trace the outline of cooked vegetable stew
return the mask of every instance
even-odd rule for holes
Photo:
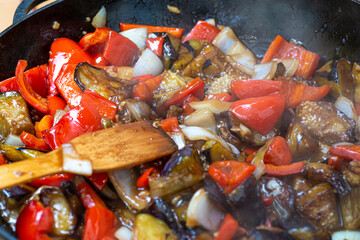
[[[178,151],[170,156],[131,168],[82,176],[75,174],[80,171],[49,176],[18,186],[2,190],[0,194],[0,214],[3,223],[21,239],[92,239],[96,240],[161,239],[332,239],[360,239],[360,216],[360,147],[357,143],[359,138],[360,90],[360,64],[342,59],[329,59],[323,66],[319,66],[320,56],[296,42],[277,36],[268,48],[263,58],[259,59],[240,41],[230,27],[216,25],[215,20],[198,21],[190,32],[184,35],[181,28],[120,23],[120,34],[98,23],[95,31],[87,34],[78,42],[65,38],[55,39],[51,47],[48,64],[26,70],[27,61],[19,60],[14,77],[0,82],[0,165],[36,157],[59,147],[80,135],[122,124],[146,120],[167,133],[178,146]]]

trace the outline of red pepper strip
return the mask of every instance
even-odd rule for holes
[[[82,240],[97,240],[110,239],[106,237],[108,234],[113,232],[114,231],[115,223],[114,225],[115,218],[113,212],[109,210],[106,208],[100,206],[96,206],[94,207],[88,208],[85,213],[84,227],[83,236]],[[112,239],[114,238],[109,238]]]
[[[76,137],[84,134],[102,129],[101,122],[101,117],[97,110],[90,104],[83,102],[79,106],[67,112],[60,120],[60,121],[49,130],[42,132],[45,140],[50,146],[53,150],[57,148],[63,144],[68,142]]]
[[[231,94],[239,99],[243,99],[248,98],[265,96],[280,91],[281,81],[263,80],[240,80],[238,81],[232,81],[231,86]]]
[[[109,178],[107,173],[105,172],[101,172],[103,173],[93,173],[91,176],[87,177],[87,178],[97,190],[101,191],[105,186],[107,183]]]
[[[58,77],[55,82],[57,88],[62,96],[70,107],[73,108],[80,104],[81,98],[83,93],[79,86],[77,84],[74,79],[74,73],[77,65],[75,64],[65,64]]]
[[[218,234],[214,240],[231,240],[237,231],[239,227],[238,223],[228,212],[225,217],[220,227]]]
[[[108,40],[109,36],[111,30],[105,27],[106,28],[97,28],[94,32],[84,35],[79,42],[79,45],[86,51],[93,55],[94,54],[102,52],[106,42]]]
[[[44,185],[46,186],[50,186],[59,187],[62,182],[65,181],[70,181],[74,176],[74,174],[68,173],[66,174],[57,174],[45,177],[31,181],[30,184],[31,185],[35,187],[40,187]]]
[[[342,170],[341,169],[342,163],[344,159],[344,158],[339,157],[335,156],[331,156],[328,161],[328,165],[332,167],[334,169],[338,171]]]
[[[6,159],[3,155],[4,154],[0,154],[0,165],[3,165],[8,163],[8,161]]]
[[[77,184],[76,186],[81,200],[83,205],[88,209],[88,208],[97,207],[107,208],[105,204],[102,199],[98,196],[94,190],[87,182],[83,181],[82,182]]]
[[[87,89],[85,89],[81,102],[85,101],[86,102],[91,104],[97,109],[99,113],[102,117],[110,119],[115,122],[115,118],[117,110],[117,104],[107,99],[99,94]]]
[[[20,134],[20,138],[23,143],[28,147],[40,150],[50,150],[50,148],[48,144],[42,139],[38,138],[31,134],[24,131]]]
[[[181,130],[179,126],[177,117],[171,117],[166,119],[165,119],[161,121],[161,127],[165,132],[169,132],[173,133],[180,132]]]
[[[0,92],[17,91],[19,91],[19,88],[16,81],[15,77],[11,77],[13,78],[10,78],[0,82]]]
[[[317,54],[306,50],[302,47],[292,44],[288,42],[280,36],[278,35],[271,44],[265,54],[262,60],[262,63],[270,62],[274,58],[282,59],[297,58],[299,59],[299,64],[297,69],[295,73],[296,75],[304,78],[308,78],[312,76],[318,65],[320,58]]]
[[[156,37],[158,38],[154,38],[146,39],[146,44],[149,49],[154,52],[157,56],[162,57],[164,41],[164,37]]]
[[[263,135],[266,135],[273,128],[280,118],[284,110],[285,104],[285,97],[279,94],[273,94],[275,95],[263,96],[264,97],[251,98],[239,100],[233,103],[230,108],[231,113],[243,122],[250,127],[254,129]]]
[[[291,164],[292,157],[290,148],[289,147],[286,141],[283,137],[279,136],[278,136],[273,139],[268,148],[264,156],[264,163],[269,163],[278,166]]]
[[[360,115],[360,103],[355,103],[355,109],[358,116]],[[1,90],[1,86],[0,88]]]
[[[304,163],[302,162],[297,162],[289,165],[280,166],[276,166],[272,164],[265,164],[266,168],[266,174],[272,175],[275,176],[283,176],[300,173],[303,169],[304,167]]]
[[[127,23],[120,23],[120,30],[123,31],[124,31],[136,28],[147,28],[148,33],[157,32],[166,32],[171,34],[176,37],[180,39],[182,36],[184,29],[180,28],[165,27],[159,26],[154,26],[137,24]]]
[[[285,80],[282,83],[280,90],[280,93],[286,97],[286,107],[288,107],[295,108],[295,107],[303,102],[308,101],[313,101],[318,100],[324,97],[329,93],[330,89],[330,85],[328,84],[318,87],[308,86],[298,83],[292,82]]]
[[[52,96],[50,95],[47,97],[49,109],[50,115],[54,117],[56,113],[56,110],[61,109],[59,110],[64,110],[66,106],[66,102],[61,98],[57,96]]]
[[[245,162],[229,160],[230,161],[218,161],[211,164],[209,168],[208,173],[222,188],[226,194],[229,194],[235,189],[247,178],[252,174],[256,167],[255,166]]]
[[[224,92],[225,93],[213,94],[209,95],[205,98],[208,99],[216,99],[220,101],[230,102],[234,102],[235,100],[233,96],[228,93]]]
[[[55,82],[61,72],[64,65],[67,64],[73,64],[77,65],[79,63],[83,62],[87,62],[90,64],[95,64],[93,58],[85,51],[81,48],[79,44],[72,40],[67,38],[58,38],[51,44],[49,63],[49,72],[48,76],[49,88],[49,95],[58,95],[59,93],[56,87]]]
[[[51,231],[52,225],[54,220],[51,211],[50,207],[44,207],[39,201],[33,200],[27,204],[21,212],[17,220],[16,225],[16,229],[17,237],[21,240],[51,240],[46,233]]]
[[[162,78],[162,74],[146,81],[138,84],[133,87],[132,95],[133,93],[133,98],[136,99],[147,102],[151,102],[153,98],[153,91],[158,88],[161,82]]]
[[[23,60],[19,60],[16,69],[16,81],[19,87],[20,92],[23,98],[32,106],[39,111],[46,114],[49,110],[48,108],[47,99],[42,97],[37,93],[33,90],[29,83],[25,74],[24,73],[24,69],[25,71],[27,65],[27,61]]]
[[[189,33],[186,36],[182,41],[182,43],[184,43],[189,40],[193,39],[200,40],[207,40],[211,43],[216,36],[220,31],[218,28],[204,21],[200,20],[199,20]]]
[[[358,145],[353,145],[349,146],[345,145],[337,145],[339,146],[335,146],[331,147],[330,152],[331,155],[351,160],[355,160],[360,161],[360,146]]]
[[[48,130],[53,126],[54,118],[50,115],[45,115],[40,121],[38,125],[38,130],[41,132],[47,130]]]
[[[186,115],[189,115],[195,111],[195,109],[193,109],[190,105],[191,102],[201,101],[199,99],[191,94],[190,95],[186,97],[182,104],[182,106],[181,106],[184,111],[185,116]]]
[[[148,169],[138,178],[137,183],[138,188],[148,188],[149,186],[149,178],[152,172],[156,170],[152,167]]]
[[[109,38],[105,45],[103,53],[104,58],[109,61],[112,65],[121,66],[129,66],[132,64],[134,57],[138,50],[138,49],[137,45],[127,38],[118,33],[117,33],[113,31],[109,33]]]
[[[137,83],[142,83],[150,79],[154,78],[155,77],[151,74],[145,74],[147,75],[136,76],[138,77],[134,77],[130,80],[135,81],[139,82]]]

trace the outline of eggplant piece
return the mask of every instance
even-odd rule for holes
[[[0,115],[0,143],[4,143],[9,135],[10,133],[10,126],[8,122],[4,116]]]
[[[166,33],[164,38],[163,53],[163,59],[162,57],[164,67],[166,70],[170,69],[170,68],[172,64],[178,57],[178,52],[180,48],[181,43],[180,39],[179,39],[172,35],[168,33]]]
[[[226,112],[218,116],[216,116],[218,132],[220,137],[225,140],[225,141],[230,143],[236,147],[238,149],[243,149],[246,144],[242,140],[238,138],[236,134],[231,131],[230,130],[231,126],[229,122],[229,119],[228,114],[232,114],[228,112]]]
[[[122,123],[129,123],[139,121],[150,120],[150,116],[153,115],[152,111],[149,105],[146,103],[142,101],[130,99],[128,99],[124,101],[119,105],[119,112],[120,118]]]
[[[138,214],[136,217],[134,229],[134,236],[133,234],[134,239],[139,240],[157,240],[159,239],[174,240],[178,239],[174,233],[172,231],[166,224],[166,223],[159,219],[154,217],[149,214]]]
[[[6,136],[5,136],[9,132],[15,135],[20,135],[24,131],[33,134],[35,133],[35,129],[30,117],[30,115],[26,101],[23,98],[20,93],[12,91],[8,92],[0,93],[0,110],[1,122],[4,122],[4,118],[7,122],[7,126],[5,122],[1,129],[1,134],[6,134],[1,136],[2,141]]]
[[[315,225],[320,228],[327,230],[334,230],[339,228],[341,224],[336,200],[336,196],[334,192],[333,188],[330,184],[326,183],[320,183],[312,188],[303,195],[298,195],[296,201],[296,207],[299,212],[306,217]]]
[[[356,125],[354,121],[350,119],[343,113],[336,109],[333,103],[321,101],[319,102],[313,102],[307,101],[300,104],[296,109],[296,116],[303,127],[318,140],[323,141],[326,143],[331,144],[341,142],[353,142],[355,139],[355,129]]]
[[[182,70],[193,60],[194,56],[184,45],[181,45],[179,51],[177,60],[172,64],[171,71],[175,71]]]
[[[212,140],[209,140],[203,145],[202,150],[206,152],[208,155],[211,163],[218,161],[236,159],[236,156],[224,147],[219,143]]]
[[[287,232],[281,229],[273,227],[259,227],[250,231],[247,238],[244,239],[253,240],[269,240],[267,239],[276,240],[293,240],[294,238]]]
[[[149,182],[150,192],[152,197],[162,197],[171,195],[187,188],[195,185],[203,180],[202,171],[199,162],[200,162],[199,157],[197,151],[190,146],[186,146],[173,154],[164,167],[161,173],[161,177],[155,177],[149,176]]]
[[[31,149],[24,148],[16,146],[10,145],[0,144],[0,152],[10,161],[19,161],[27,159],[32,158],[38,157],[44,154],[44,152],[39,151]]]
[[[344,163],[341,171],[344,178],[351,186],[352,187],[360,187],[360,162],[358,161],[349,161]]]
[[[360,103],[360,64],[356,63],[354,63],[353,66],[352,73],[355,81],[354,98],[354,103]]]
[[[318,162],[316,163],[322,162],[326,162],[330,157],[330,153],[331,145],[328,144],[324,142],[320,141],[318,141],[318,145],[313,155],[310,160],[312,162]]]
[[[193,39],[184,43],[184,45],[195,57],[199,55],[202,49],[204,48],[205,44],[206,44],[210,43],[206,40],[199,40]]]
[[[14,199],[8,197],[3,190],[3,191],[0,192],[0,212],[1,222],[4,222],[3,226],[5,226],[10,229],[14,232],[16,231],[16,222],[18,217],[20,213],[20,202],[19,202]]]
[[[133,229],[136,217],[136,212],[135,212],[127,207],[122,201],[117,201],[114,211],[115,218],[119,220],[122,226],[124,226],[128,228],[129,229]]]
[[[134,83],[130,80],[120,79],[112,77],[104,70],[93,66],[85,62],[77,65],[74,74],[75,81],[82,90],[89,89],[118,104],[123,100],[131,97],[131,90]]]
[[[305,177],[309,180],[316,184],[317,183],[321,183],[323,182],[328,183],[334,187],[337,192],[341,195],[344,195],[348,193],[351,189],[348,183],[340,176],[338,172],[334,171],[328,164],[320,163],[313,163],[305,162],[305,166],[303,172],[302,172]]]

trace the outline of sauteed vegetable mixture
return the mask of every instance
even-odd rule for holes
[[[259,59],[240,41],[230,27],[216,25],[214,19],[198,21],[189,33],[183,35],[183,29],[177,28],[120,23],[120,34],[104,26],[86,35],[78,42],[65,38],[55,39],[51,46],[49,63],[26,70],[27,61],[19,60],[14,77],[1,82],[0,109],[0,164],[7,164],[38,156],[55,149],[80,135],[117,125],[146,120],[167,133],[178,146],[178,151],[171,156],[127,169],[81,176],[82,169],[73,169],[74,174],[59,174],[42,178],[22,185],[2,190],[0,194],[0,214],[3,223],[21,239],[33,240],[44,239],[126,240],[181,239],[331,239],[342,239],[346,236],[359,239],[360,215],[360,146],[356,145],[359,138],[360,88],[360,65],[342,58],[329,60],[326,64],[319,66],[320,56],[297,43],[277,36],[269,46],[263,58]]]

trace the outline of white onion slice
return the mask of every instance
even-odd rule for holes
[[[134,28],[136,29],[125,30],[127,31],[120,32],[120,34],[127,38],[136,44],[139,49],[146,46],[147,30],[146,28]]]
[[[188,126],[197,126],[202,127],[214,133],[214,134],[218,134],[217,133],[216,121],[213,113],[207,108],[204,108],[197,110],[186,117],[184,124]]]
[[[25,146],[25,145],[21,140],[19,136],[15,135],[14,135],[10,133],[7,138],[4,144],[6,145],[21,146]]]
[[[360,232],[358,231],[342,230],[343,231],[338,231],[332,234],[332,240],[359,240],[360,238]]]
[[[124,226],[120,227],[114,234],[114,236],[119,240],[131,240],[133,235],[133,231],[132,231],[126,227]]]
[[[289,59],[274,59],[272,60],[278,63],[282,63],[286,69],[284,75],[286,77],[290,77],[294,76],[295,73],[298,67],[299,61],[299,59],[297,58],[293,58]]]
[[[213,26],[216,26],[216,23],[214,18],[211,18],[204,21],[206,22]]]
[[[269,62],[267,63],[259,64],[255,65],[254,70],[252,77],[254,79],[264,79],[271,80],[275,75],[277,68],[277,62]]]
[[[105,7],[103,5],[100,10],[97,13],[93,19],[91,25],[95,28],[101,28],[105,26],[106,24],[107,12]]]
[[[136,63],[134,67],[134,73],[133,77],[135,77],[148,74],[152,74],[153,76],[157,76],[162,73],[163,69],[163,65],[162,62],[157,55],[147,48],[140,57]]]
[[[206,100],[195,102],[193,102],[189,103],[190,106],[196,110],[207,108],[214,114],[220,114],[223,112],[228,111],[232,103],[230,102],[226,102],[215,99],[206,99]]]
[[[347,117],[353,120],[357,123],[358,123],[358,118],[353,102],[349,99],[343,96],[339,96],[341,97],[338,97],[335,103],[335,107],[340,111],[344,113]]]
[[[218,229],[224,217],[224,213],[210,200],[207,194],[203,188],[201,188],[195,193],[190,201],[187,211],[186,227],[190,227],[201,226],[210,231],[214,232]]]
[[[204,128],[195,126],[185,127],[180,126],[182,127],[182,131],[187,138],[191,140],[213,140],[218,142],[224,147],[236,155],[240,154],[239,150],[234,146],[232,144],[225,142],[222,138],[210,131]]]
[[[186,145],[185,138],[183,133],[179,132],[180,133],[170,133],[170,136],[172,139],[177,145],[179,150],[185,147]]]
[[[92,164],[90,160],[84,159],[81,158],[70,143],[67,143],[62,145],[63,160],[63,169],[67,172],[83,175],[90,176],[92,173]]]

